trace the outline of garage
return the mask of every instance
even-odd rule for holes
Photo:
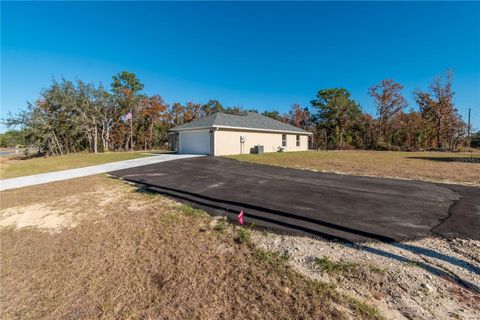
[[[231,155],[255,152],[260,145],[262,152],[277,152],[304,151],[308,150],[308,137],[311,133],[291,125],[262,115],[255,112],[246,112],[239,114],[228,114],[217,112],[210,115],[196,119],[188,123],[177,126],[169,130],[171,135],[172,149],[181,154],[197,154],[217,156]]]
[[[206,155],[210,154],[210,130],[193,130],[191,131],[185,131],[179,132],[179,153],[184,154],[201,154]]]

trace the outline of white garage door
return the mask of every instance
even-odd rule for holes
[[[210,135],[209,130],[197,130],[193,131],[184,131],[179,133],[179,152],[183,154],[210,154]]]

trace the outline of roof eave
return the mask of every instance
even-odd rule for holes
[[[173,128],[168,130],[177,132],[184,131],[196,130],[209,129],[215,128],[222,129],[233,129],[238,130],[257,131],[264,132],[285,133],[297,134],[308,135],[312,135],[312,133],[311,132],[303,131],[285,130],[277,129],[267,129],[259,128],[243,127],[227,126],[219,125],[215,125],[211,126],[192,127],[184,128]]]
[[[202,126],[198,127],[194,127],[180,128],[175,128],[175,127],[168,130],[169,131],[177,131],[175,132],[183,131],[198,130],[211,129],[214,127],[210,126]]]
[[[265,129],[261,128],[243,127],[228,126],[218,125],[214,126],[214,127],[222,129],[230,129],[243,130],[254,131],[271,132],[286,133],[303,134],[308,135],[312,134],[311,132],[303,131],[286,130],[276,129]]]

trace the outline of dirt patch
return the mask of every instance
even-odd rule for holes
[[[340,291],[376,306],[385,317],[395,319],[479,319],[480,313],[480,241],[456,239],[449,240],[436,238],[428,238],[411,242],[387,244],[380,243],[350,246],[336,242],[330,242],[304,237],[281,235],[255,231],[253,237],[254,242],[265,250],[276,252],[290,258],[289,262],[292,267],[310,278],[337,285]]]
[[[312,319],[377,318],[376,310],[338,292],[331,285],[308,279],[295,271],[279,257],[264,253],[251,244],[248,232],[225,223],[222,229],[212,222],[212,218],[203,212],[157,195],[146,192],[102,176],[97,176],[2,192],[2,209],[6,218],[30,210],[44,209],[68,212],[76,222],[76,226],[51,233],[38,228],[1,228],[1,287],[0,306],[4,319],[90,319],[94,318],[115,319],[121,318],[164,319],[188,318],[193,319]]]
[[[50,232],[58,232],[65,228],[70,228],[75,226],[81,221],[86,218],[90,219],[99,217],[107,212],[106,206],[113,203],[123,196],[124,186],[118,183],[111,183],[106,186],[103,180],[96,176],[79,179],[12,190],[0,193],[1,200],[0,209],[0,226],[12,226],[17,228],[34,227]]]
[[[70,219],[69,214],[63,211],[54,209],[41,204],[28,205],[30,206],[9,208],[0,211],[0,226],[10,226],[18,228],[35,227],[52,231],[59,231],[63,228],[68,227],[73,227],[74,223]]]

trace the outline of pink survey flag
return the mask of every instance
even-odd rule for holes
[[[125,117],[125,121],[130,120],[132,117],[132,113],[130,112],[126,114]]]
[[[238,222],[242,225],[243,225],[244,221],[243,222],[244,215],[243,210],[241,211],[240,212],[237,217]]]

